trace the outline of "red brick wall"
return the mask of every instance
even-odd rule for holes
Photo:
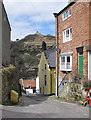
[[[91,38],[91,33],[90,35],[91,31],[91,3],[89,2],[77,2],[71,6],[71,16],[65,20],[63,22],[62,17],[62,13],[58,16],[58,18],[59,24],[58,22],[59,27],[58,32],[59,30],[59,48],[61,48],[61,53],[73,51],[72,64],[72,71],[73,73],[74,69],[78,69],[78,55],[76,49],[78,47],[84,46],[83,53],[83,75],[86,77],[88,77],[88,55],[86,50],[86,46],[90,44],[89,38],[90,40]],[[63,43],[63,30],[67,29],[68,28],[69,28],[72,27],[72,40],[68,42]],[[65,74],[64,73],[60,71],[60,67],[59,70],[60,75],[59,76],[63,77]],[[57,42],[57,25],[56,27],[56,44]],[[68,8],[64,11],[63,12],[64,12],[68,9],[70,8],[70,7]]]

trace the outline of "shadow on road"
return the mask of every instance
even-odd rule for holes
[[[22,97],[22,104],[20,105],[25,106],[27,106],[37,104],[39,104],[45,101],[50,97],[46,96],[36,95],[32,94],[34,95],[29,95],[23,94]]]

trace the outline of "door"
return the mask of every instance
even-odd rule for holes
[[[43,88],[43,96],[44,94],[44,86]]]
[[[82,76],[83,74],[83,55],[79,55],[79,71]]]

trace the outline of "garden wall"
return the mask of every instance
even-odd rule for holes
[[[9,104],[10,102],[10,92],[11,90],[15,90],[15,91],[19,92],[18,76],[17,70],[14,66],[10,65],[9,67],[6,67],[2,69],[2,104]]]

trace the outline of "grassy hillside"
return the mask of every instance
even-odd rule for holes
[[[48,35],[43,35],[37,32],[37,33],[29,35],[24,38],[20,40],[18,40],[15,42],[11,41],[11,63],[18,66],[20,78],[23,77],[21,78],[27,79],[31,79],[36,78],[38,70],[38,66],[42,50],[42,46],[43,40],[46,44],[46,49],[54,49],[56,44],[56,41],[54,36]]]

